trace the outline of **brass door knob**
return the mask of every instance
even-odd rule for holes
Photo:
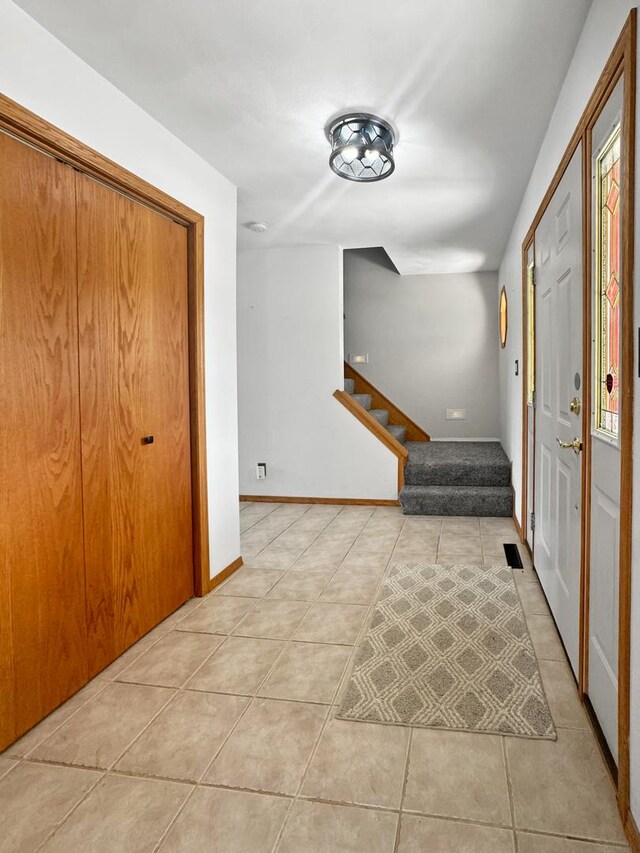
[[[578,397],[574,397],[570,403],[570,411],[578,415],[581,410],[581,402]]]
[[[556,439],[558,443],[562,449],[573,449],[576,454],[580,453],[582,451],[583,447],[582,441],[576,437],[573,441],[569,442],[564,442],[559,438]]]

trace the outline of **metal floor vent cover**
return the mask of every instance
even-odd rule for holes
[[[518,569],[523,569],[523,565],[518,548],[516,544],[508,544],[506,543],[503,545],[507,562],[507,563],[511,568]]]

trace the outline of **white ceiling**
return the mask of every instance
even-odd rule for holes
[[[589,0],[370,0],[358,3],[329,0],[18,0],[18,4],[85,60],[239,186],[239,223],[266,219],[270,230],[261,236],[239,227],[239,243],[242,247],[338,242],[346,248],[384,246],[400,273],[455,272],[496,269],[589,6]],[[370,110],[391,120],[399,130],[395,174],[381,183],[360,186],[336,177],[328,168],[329,147],[323,129],[330,116],[353,108]]]

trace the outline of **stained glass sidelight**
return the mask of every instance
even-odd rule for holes
[[[619,401],[620,333],[620,126],[613,131],[597,161],[596,177],[597,183],[597,223],[596,242],[597,256],[596,279],[596,312],[597,334],[595,359],[596,399],[595,425],[597,429],[617,438],[618,434]]]
[[[535,300],[534,277],[534,269],[533,262],[527,266],[527,401],[528,405],[533,405],[535,388]]]

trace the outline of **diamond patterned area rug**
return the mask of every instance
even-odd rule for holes
[[[358,649],[337,716],[342,719],[468,731],[556,740],[556,734],[511,569],[504,566],[478,567],[459,565],[407,564],[397,563],[392,566],[380,590],[368,629]]]

